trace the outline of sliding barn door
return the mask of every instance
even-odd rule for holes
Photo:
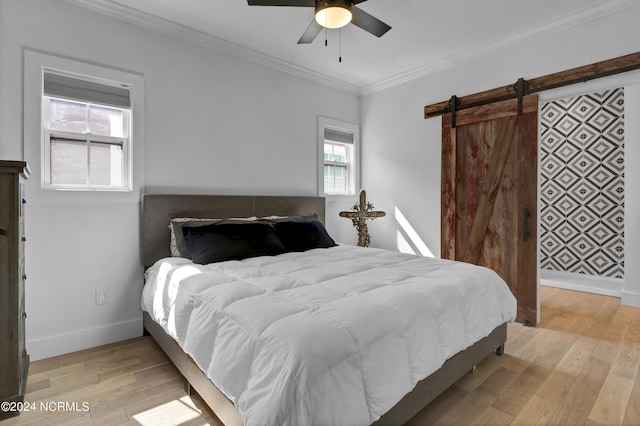
[[[536,94],[523,98],[522,115],[518,115],[518,101],[514,99],[457,111],[455,119],[457,125],[453,128],[451,114],[443,116],[442,141],[442,257],[489,267],[498,273],[507,283],[518,302],[517,322],[536,324],[537,314],[537,171],[538,100]]]

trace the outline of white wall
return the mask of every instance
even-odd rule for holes
[[[497,52],[488,51],[486,55],[473,55],[474,59],[382,91],[364,94],[362,101],[362,152],[363,170],[362,181],[371,199],[376,200],[377,207],[390,212],[400,211],[417,233],[416,242],[402,242],[409,239],[394,215],[373,223],[370,227],[371,233],[377,236],[371,245],[392,249],[417,252],[417,246],[422,240],[436,257],[440,252],[440,200],[441,122],[439,118],[423,119],[423,109],[425,105],[447,100],[453,95],[462,96],[515,82],[520,77],[533,78],[638,51],[640,9],[639,5]],[[639,293],[640,285],[637,273],[628,264],[639,257],[640,229],[627,228],[625,253],[628,272],[622,301],[631,299],[624,294]],[[625,158],[627,171],[640,168],[640,156],[637,150],[627,149]]]
[[[140,296],[143,279],[139,256],[139,193],[143,191],[177,191],[226,194],[317,195],[317,124],[319,115],[359,123],[359,96],[324,86],[128,24],[55,0],[0,0],[0,159],[26,159],[33,170],[39,168],[39,119],[23,98],[23,62],[25,49],[142,75],[146,87],[144,139],[134,141],[145,148],[134,160],[134,192],[127,194],[42,191],[37,176],[28,181],[27,240],[27,348],[34,360],[142,334]],[[94,289],[107,288],[108,305],[95,306]],[[340,229],[332,230],[330,221],[328,230],[340,240]]]
[[[640,307],[640,256],[640,223],[637,219],[640,215],[640,188],[638,184],[640,180],[640,120],[631,117],[640,117],[640,83],[632,86],[625,87],[625,278],[624,289],[622,293],[622,303]]]

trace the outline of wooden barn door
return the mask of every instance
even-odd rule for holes
[[[535,325],[537,318],[537,213],[538,96],[532,95],[523,98],[522,115],[518,115],[518,99],[513,99],[457,111],[455,119],[457,125],[453,128],[451,114],[444,115],[442,127],[442,257],[486,266],[496,271],[507,283],[518,302],[517,321]]]

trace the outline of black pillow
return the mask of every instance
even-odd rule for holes
[[[275,231],[285,248],[289,251],[304,251],[316,248],[329,248],[337,245],[329,235],[323,225],[317,219],[309,222],[281,222],[275,223]]]
[[[276,235],[272,227],[266,224],[258,222],[246,222],[248,223],[219,224],[197,227],[183,227],[182,231],[191,257],[195,263],[204,264],[229,260],[239,260],[252,257],[277,255],[286,252],[285,248]]]

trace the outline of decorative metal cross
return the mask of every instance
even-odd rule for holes
[[[366,193],[364,189],[361,189],[359,195],[359,203],[354,205],[351,211],[343,211],[339,212],[339,216],[343,217],[350,218],[358,233],[358,246],[368,247],[370,243],[370,236],[366,222],[368,218],[372,220],[379,217],[383,217],[387,214],[383,211],[373,211],[374,207],[373,204],[366,201]]]

